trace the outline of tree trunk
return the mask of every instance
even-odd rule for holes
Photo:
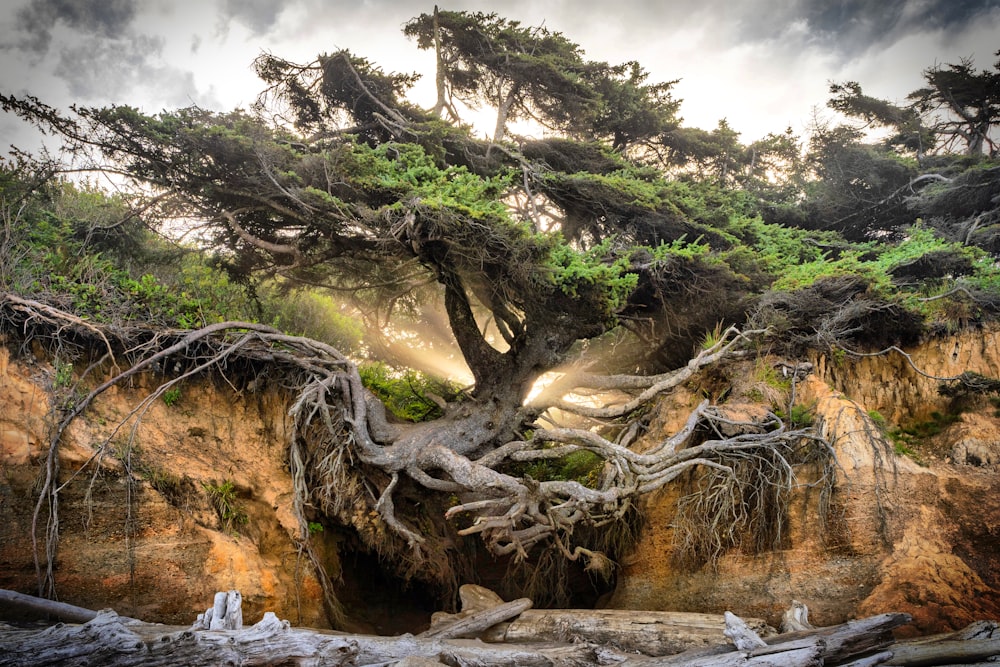
[[[499,106],[498,110],[496,123],[492,141],[495,143],[500,143],[506,135],[506,123],[518,92],[517,86],[514,84]]]
[[[467,616],[441,624],[422,633],[417,637],[434,638],[454,638],[474,635],[517,616],[532,607],[532,601],[528,598],[522,598],[517,600],[475,612]]]
[[[903,643],[889,647],[893,657],[883,664],[895,666],[918,667],[937,665],[967,665],[983,662],[990,658],[1000,657],[1000,639],[989,639],[987,640],[959,640],[943,641],[925,644],[919,643]]]

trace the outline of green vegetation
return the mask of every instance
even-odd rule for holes
[[[599,478],[604,465],[604,459],[588,450],[579,450],[558,458],[543,460],[529,464],[518,466],[512,472],[540,481],[558,480],[563,481],[575,481],[590,488],[598,488]]]
[[[163,392],[162,399],[167,406],[171,407],[177,403],[181,396],[181,391],[180,387],[175,386]]]
[[[249,518],[245,511],[238,506],[235,486],[231,480],[224,480],[220,483],[213,483],[203,482],[202,487],[208,495],[211,503],[216,512],[223,527],[228,532],[236,532],[239,526],[246,524]]]
[[[366,363],[359,367],[360,377],[366,388],[373,392],[397,418],[413,422],[428,421],[442,416],[441,403],[447,400],[455,400],[459,394],[459,388],[453,384],[430,376],[424,373],[410,369],[399,371],[382,362]]]
[[[786,411],[781,409],[775,409],[774,414],[780,418],[787,421],[790,428],[804,428],[813,424],[815,405],[794,404],[786,415]]]

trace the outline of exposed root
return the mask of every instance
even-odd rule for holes
[[[757,549],[780,543],[783,507],[794,480],[793,466],[806,459],[832,457],[832,448],[811,428],[792,429],[774,414],[756,423],[735,422],[706,401],[695,410],[680,431],[641,454],[586,428],[537,428],[530,438],[495,441],[509,430],[531,422],[544,405],[538,402],[505,415],[475,408],[454,411],[439,421],[413,425],[388,424],[378,403],[363,386],[356,365],[328,345],[252,323],[224,322],[193,331],[159,332],[141,344],[129,346],[125,337],[90,324],[85,329],[105,341],[110,349],[141,350],[137,362],[103,382],[68,409],[52,434],[43,485],[35,513],[34,533],[46,515],[45,575],[36,549],[40,581],[51,595],[54,590],[53,566],[58,538],[58,446],[67,426],[105,390],[170,359],[183,359],[184,372],[163,384],[137,406],[121,425],[131,420],[133,432],[152,401],[176,382],[211,370],[265,363],[294,394],[289,413],[295,421],[289,455],[300,550],[315,567],[333,618],[340,613],[333,586],[309,545],[308,520],[316,512],[355,528],[366,544],[414,574],[434,563],[439,584],[450,577],[445,553],[452,536],[479,536],[494,554],[524,562],[541,547],[564,562],[583,559],[588,571],[606,578],[614,569],[595,534],[633,522],[637,500],[690,473],[695,481],[694,493],[682,501],[682,516],[704,516],[713,538],[705,543],[688,530],[692,553],[713,555],[737,543],[747,534],[757,534]],[[643,380],[611,377],[603,385],[635,392],[636,397],[606,408],[574,410],[579,415],[609,419],[629,414],[682,383],[700,369],[740,353],[751,334],[731,328],[677,372]],[[598,480],[534,479],[505,472],[515,466],[585,451],[605,462]],[[435,526],[442,518],[422,520],[408,501],[404,508],[395,502],[404,486],[447,495],[455,500],[444,515],[454,528]],[[34,317],[31,307],[17,302],[19,318]],[[560,392],[577,388],[584,375],[563,383]],[[548,393],[547,405],[565,406],[560,396]],[[45,309],[47,321],[58,322],[59,310]],[[82,326],[68,316],[62,326]],[[0,308],[16,305],[0,297]]]

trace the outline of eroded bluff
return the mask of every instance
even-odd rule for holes
[[[908,612],[914,616],[913,632],[926,633],[960,628],[974,620],[1000,617],[1000,412],[989,396],[943,396],[939,379],[969,371],[1000,378],[1000,331],[976,330],[926,343],[903,354],[856,359],[815,355],[811,374],[795,383],[796,403],[836,447],[839,465],[832,494],[814,483],[824,471],[803,468],[781,534],[781,548],[758,553],[737,544],[716,559],[683,559],[677,533],[677,488],[645,499],[646,520],[636,548],[617,569],[615,589],[598,603],[615,608],[735,613],[766,618],[775,626],[793,598],[807,604],[813,624],[826,625],[881,612]],[[290,425],[285,398],[273,391],[236,390],[222,378],[187,384],[170,399],[141,403],[160,378],[148,376],[106,392],[69,429],[60,448],[60,540],[54,569],[57,595],[64,601],[96,609],[111,607],[124,614],[165,623],[189,624],[219,590],[240,589],[249,623],[269,610],[300,625],[329,628],[331,615],[307,557],[299,551],[287,454]],[[36,511],[37,490],[59,401],[65,399],[59,368],[41,351],[0,346],[0,587],[33,594],[39,592],[33,549],[45,549],[32,535]],[[415,584],[405,588],[348,532],[316,521],[312,538],[345,606],[347,628],[387,633],[423,630],[434,610],[450,604]],[[765,382],[779,360],[768,359],[728,366],[699,379],[658,403],[644,438],[647,443],[673,432],[705,394],[723,398],[729,409],[745,417],[781,398]],[[144,413],[136,430],[115,428],[141,404]]]

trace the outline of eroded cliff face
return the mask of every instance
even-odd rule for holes
[[[1000,422],[990,401],[965,402],[961,416],[921,443],[919,463],[871,441],[878,427],[868,413],[876,409],[891,426],[911,424],[956,411],[957,405],[937,392],[940,382],[920,374],[901,355],[859,359],[813,358],[815,372],[796,385],[799,402],[810,406],[836,450],[841,468],[827,521],[821,521],[815,471],[802,471],[780,550],[753,556],[730,551],[717,563],[693,569],[675,562],[672,528],[676,497],[671,490],[648,500],[648,522],[637,549],[617,572],[618,587],[606,603],[609,607],[735,613],[766,618],[774,625],[794,598],[807,604],[814,624],[824,625],[878,612],[905,611],[915,616],[914,632],[925,633],[960,627],[975,619],[1000,618]],[[72,425],[61,446],[60,542],[55,567],[56,590],[61,600],[92,608],[112,607],[121,613],[164,623],[190,624],[219,590],[240,589],[249,623],[268,610],[301,625],[329,627],[320,587],[297,545],[287,455],[289,428],[285,398],[275,391],[237,391],[221,377],[212,382],[185,383],[173,401],[142,402],[162,378],[149,375],[108,391]],[[72,400],[66,380],[44,355],[0,348],[0,587],[31,593],[38,591],[30,528],[49,438],[60,401]],[[333,527],[316,525],[314,538],[331,575],[338,581],[357,629],[388,632],[416,629],[439,601],[397,598],[399,583],[382,578],[377,560],[351,549]],[[929,375],[952,376],[967,370],[1000,377],[1000,331],[967,333],[907,351],[915,366]],[[739,402],[750,395],[766,402],[777,397],[746,391],[754,367],[731,368],[711,387],[693,385],[661,401],[646,438],[651,441],[672,433],[706,393],[723,395],[721,382],[743,383],[726,398],[731,409],[752,412],[760,406]],[[382,627],[363,608],[382,594],[391,600],[382,607],[396,624]],[[127,417],[138,409],[143,417],[134,430]],[[230,510],[219,509],[223,487]]]
[[[235,393],[221,378],[218,385],[187,383],[170,406],[162,400],[141,403],[161,378],[145,377],[128,386],[110,388],[84,416],[74,421],[60,447],[60,475],[59,544],[55,566],[56,592],[60,599],[89,608],[112,607],[121,613],[163,623],[190,624],[219,590],[240,589],[249,621],[269,610],[304,626],[328,627],[320,588],[292,539],[299,527],[291,508],[291,480],[285,463],[288,440],[285,403],[275,393]],[[66,380],[48,362],[27,354],[12,359],[10,350],[0,346],[0,551],[0,587],[31,593],[38,591],[32,548],[31,523],[58,400],[71,400]],[[39,553],[44,557],[44,527],[49,518],[45,507],[39,516]],[[140,424],[126,419],[135,410],[143,412]],[[230,516],[223,517],[218,506],[229,502]]]
[[[755,556],[729,552],[716,564],[690,570],[674,560],[673,522],[676,498],[666,494],[648,501],[650,522],[635,554],[626,563],[609,606],[720,612],[727,610],[766,618],[775,624],[794,598],[808,605],[812,622],[822,626],[869,614],[906,611],[915,617],[909,632],[922,634],[957,629],[976,619],[1000,618],[1000,422],[995,405],[985,398],[957,401],[939,394],[940,381],[928,376],[951,377],[969,370],[993,377],[1000,376],[1000,339],[996,331],[974,331],[906,350],[913,365],[899,353],[860,359],[817,357],[812,360],[815,372],[796,386],[800,402],[810,407],[835,447],[841,469],[827,522],[820,521],[816,474],[803,471],[793,500],[784,549]],[[923,422],[937,425],[907,457],[873,444],[871,436],[881,428],[904,427]],[[680,394],[662,403],[652,438],[676,428],[674,420],[701,397]]]

